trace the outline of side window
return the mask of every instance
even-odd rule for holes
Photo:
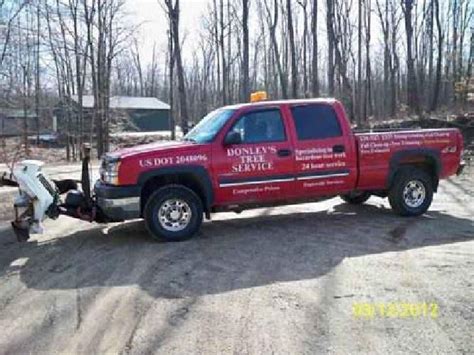
[[[266,110],[247,113],[240,117],[230,131],[235,131],[240,133],[242,138],[242,143],[253,143],[274,142],[285,141],[286,139],[285,131],[283,121],[279,109],[273,109],[269,110]]]
[[[336,115],[332,107],[328,105],[305,105],[303,106],[296,106],[291,108],[292,114],[296,129],[298,140],[304,140],[321,139],[341,136],[342,132]]]

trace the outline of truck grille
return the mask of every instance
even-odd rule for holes
[[[38,178],[40,182],[53,197],[56,195],[56,191],[46,179],[42,174],[38,174]]]

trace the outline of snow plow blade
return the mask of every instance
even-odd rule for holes
[[[84,157],[82,163],[82,176],[80,181],[71,179],[51,180],[42,170],[43,162],[35,160],[24,160],[15,165],[13,174],[0,174],[0,185],[18,186],[18,193],[15,198],[13,206],[15,210],[15,219],[10,223],[18,241],[25,242],[30,238],[30,234],[42,234],[44,230],[43,221],[48,218],[55,220],[61,215],[90,222],[107,223],[107,217],[97,205],[95,196],[91,196],[89,171],[90,155],[90,148],[85,144],[83,148]]]

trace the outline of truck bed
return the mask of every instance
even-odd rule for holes
[[[446,177],[455,173],[460,162],[460,155],[458,149],[462,150],[462,137],[458,129],[443,129],[403,130],[398,129],[367,132],[354,132],[358,156],[359,175],[357,189],[384,189],[392,167],[395,163],[409,162],[411,163],[424,162],[429,156],[435,168],[439,169],[438,174],[440,178]],[[409,154],[410,158],[404,158]]]

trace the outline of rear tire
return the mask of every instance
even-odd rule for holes
[[[174,242],[187,240],[194,236],[201,226],[203,217],[203,205],[201,200],[193,190],[181,185],[170,185],[161,188],[153,193],[148,200],[145,206],[143,214],[147,229],[154,239]]]
[[[406,167],[399,170],[395,177],[394,182],[388,194],[390,204],[393,210],[398,214],[402,216],[417,216],[421,215],[427,211],[431,204],[433,196],[433,181],[430,175],[423,170],[413,167]]]
[[[339,195],[341,196],[339,197],[347,203],[356,205],[364,203],[370,198],[371,194],[368,192],[363,191],[365,192],[356,192],[343,195]]]

